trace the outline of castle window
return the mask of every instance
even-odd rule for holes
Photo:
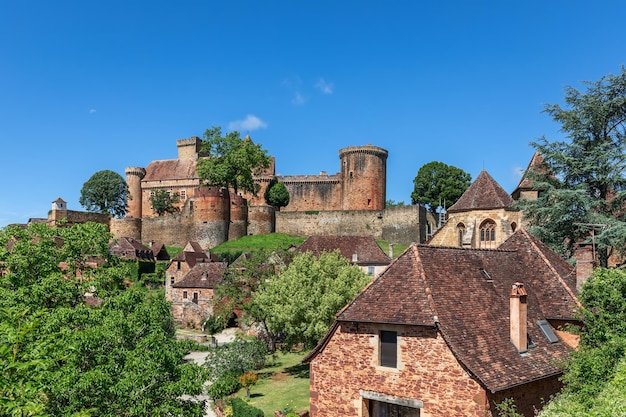
[[[155,196],[155,192],[154,191],[150,191],[149,195],[151,198]]]
[[[480,227],[479,234],[480,232],[480,248],[495,248],[496,230],[495,231],[496,225],[493,220],[488,219],[483,222]]]
[[[170,284],[173,285],[174,285],[175,281],[175,277],[173,275],[170,280]]]
[[[188,297],[188,293],[187,291],[183,291],[183,299],[187,299]]]
[[[397,368],[397,332],[391,331],[380,331],[380,343],[379,347],[380,355],[380,366],[386,367]]]
[[[515,232],[517,228],[517,224],[514,222],[512,222],[511,225],[512,232]]]
[[[193,296],[192,302],[196,304],[198,304],[198,294],[199,293],[195,292],[194,291]]]
[[[186,198],[186,190],[181,190],[179,196],[180,194],[180,200],[185,200]]]
[[[465,233],[465,226],[463,223],[459,223],[457,226],[458,242],[458,246],[461,247],[463,246],[463,237]]]

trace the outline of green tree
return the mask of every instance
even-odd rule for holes
[[[248,137],[242,139],[237,131],[230,132],[224,137],[219,126],[205,130],[200,151],[206,156],[199,159],[197,163],[197,172],[203,184],[209,186],[232,188],[236,194],[240,190],[256,195],[259,187],[254,181],[253,175],[270,166],[271,160],[266,151],[256,144]]]
[[[592,228],[601,266],[606,266],[613,248],[623,248],[626,241],[626,227],[623,207],[625,200],[626,170],[626,71],[623,67],[619,75],[608,75],[595,82],[585,82],[586,90],[581,91],[568,85],[565,90],[565,108],[558,104],[547,104],[544,111],[560,124],[567,140],[549,142],[544,136],[532,144],[543,156],[545,167],[531,174],[540,193],[537,200],[520,200],[518,207],[522,209],[531,226],[530,231],[567,257],[571,256],[573,245],[589,235]]]
[[[123,177],[117,173],[109,170],[103,170],[97,172],[90,177],[88,181],[84,183],[81,192],[79,203],[89,211],[104,213],[108,213],[116,217],[123,217],[126,213],[126,200],[129,193],[127,184]]]
[[[161,189],[154,192],[154,194],[150,196],[149,200],[150,200],[152,210],[158,214],[159,217],[167,213],[172,214],[179,212],[179,208],[177,205],[180,201],[179,194],[175,192],[171,192]]]
[[[202,404],[183,400],[182,394],[199,395],[204,380],[202,368],[182,360],[190,345],[176,340],[174,321],[162,292],[151,293],[137,288],[125,289],[123,284],[128,272],[127,267],[108,255],[108,243],[110,235],[102,225],[90,224],[61,228],[38,224],[26,228],[10,227],[0,230],[0,264],[4,268],[0,278],[0,332],[0,366],[3,370],[0,407],[5,407],[17,393],[21,393],[18,405],[25,411],[27,407],[38,415],[71,416],[85,415],[104,416],[184,415],[203,416]],[[87,293],[96,295],[95,305],[85,303]],[[88,258],[98,259],[98,268],[89,268]]]
[[[411,195],[412,204],[418,204],[423,205],[434,214],[440,206],[446,209],[456,202],[467,189],[471,182],[471,175],[468,173],[458,168],[441,162],[433,161],[422,166],[418,171],[416,176],[413,181],[414,185],[414,189]]]
[[[301,343],[307,348],[312,348],[323,336],[330,327],[338,311],[370,282],[371,278],[340,255],[339,251],[322,253],[318,258],[310,253],[300,254],[277,276],[260,288],[251,303],[266,314],[266,323],[272,333],[286,332],[285,346],[289,347]]]
[[[287,206],[289,204],[290,198],[288,190],[284,183],[278,181],[274,177],[270,182],[267,188],[264,196],[267,203],[271,206],[279,208]]]
[[[585,325],[580,332],[580,345],[565,365],[563,380],[565,387],[562,392],[540,415],[549,417],[577,415],[584,416],[596,416],[623,415],[626,411],[626,272],[622,270],[598,268],[584,284],[579,298],[583,306],[579,311]]]
[[[405,202],[403,201],[397,201],[391,199],[387,200],[386,201],[385,208],[400,207],[405,206]]]

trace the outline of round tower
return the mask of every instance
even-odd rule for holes
[[[340,149],[339,154],[341,165],[341,179],[342,187],[341,194],[342,210],[384,210],[386,201],[386,163],[388,155],[388,151],[382,148],[369,145],[364,146],[350,147]]]
[[[142,199],[141,180],[146,176],[146,169],[139,167],[128,167],[125,171],[127,184],[129,193],[127,199],[127,217],[138,218],[142,218]]]
[[[196,227],[194,240],[206,247],[214,247],[227,241],[229,234],[230,212],[230,193],[224,188],[219,189],[215,187],[199,187],[194,191],[193,216]]]
[[[235,240],[247,235],[248,211],[247,200],[240,195],[230,192],[230,223],[228,233],[228,241]]]

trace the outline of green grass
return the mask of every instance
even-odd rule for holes
[[[393,255],[394,259],[398,257],[401,254],[407,249],[409,245],[393,244]],[[377,243],[381,248],[385,254],[389,255],[389,243],[385,241],[377,241]]]
[[[277,250],[288,249],[291,244],[301,244],[306,238],[280,233],[270,233],[268,234],[249,236],[245,236],[236,240],[225,242],[218,246],[209,250],[213,253],[220,254],[228,252],[232,253],[237,252],[243,253],[246,252],[251,252],[262,249]]]
[[[300,363],[307,352],[294,352],[282,353],[275,354],[275,361],[270,355],[268,365],[256,373],[259,377],[259,382],[250,388],[251,398],[247,400],[245,388],[234,395],[240,397],[251,405],[260,409],[264,412],[265,417],[274,417],[274,410],[283,410],[288,407],[290,411],[301,411],[309,409],[309,365]]]

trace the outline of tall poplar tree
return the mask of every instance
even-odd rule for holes
[[[626,183],[626,70],[623,66],[618,75],[609,74],[594,82],[584,82],[586,89],[582,91],[570,86],[565,88],[564,106],[553,104],[546,105],[544,112],[550,115],[560,126],[567,140],[550,141],[544,137],[531,144],[543,155],[545,167],[532,174],[536,188],[540,190],[539,198],[533,201],[521,200],[517,206],[523,210],[531,226],[531,232],[565,256],[571,256],[574,244],[583,240],[594,242],[600,264],[605,267],[613,251],[623,247],[626,242],[626,229],[624,203]]]

